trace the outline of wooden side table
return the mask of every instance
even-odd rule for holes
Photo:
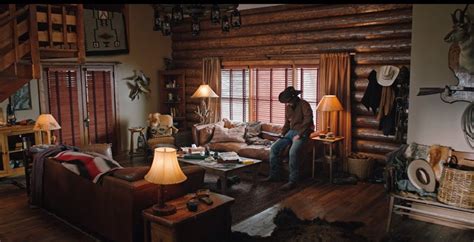
[[[145,127],[133,127],[128,129],[130,132],[130,149],[129,154],[130,160],[133,160],[133,156],[136,155],[145,155],[146,151],[140,152],[135,152],[134,149],[134,134],[137,133],[138,133],[139,137],[143,137],[141,138],[145,139],[145,133],[144,135]]]
[[[333,178],[333,162],[334,164],[337,160],[337,156],[333,154],[333,145],[338,145],[339,155],[341,154],[341,144],[344,139],[345,138],[341,136],[333,138],[320,138],[319,136],[317,137],[310,138],[315,142],[320,142],[324,144],[324,157],[325,161],[329,163],[330,169],[329,174],[330,172],[330,181],[332,184]],[[316,154],[315,145],[313,145],[313,150],[312,171],[312,178],[314,178],[315,174],[315,170]],[[326,148],[328,148],[329,154],[330,155],[326,155]]]
[[[193,194],[188,195],[166,202],[177,207],[177,213],[167,216],[155,216],[150,208],[143,210],[142,214],[144,219],[144,229],[145,241],[160,242],[199,242],[226,241],[229,237],[231,233],[231,206],[234,202],[234,198],[219,194],[210,192],[210,197],[213,201],[213,205],[207,205],[201,202],[199,203],[197,212],[190,212],[186,206],[187,201],[192,198]]]

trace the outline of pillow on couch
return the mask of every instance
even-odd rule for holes
[[[213,136],[210,142],[210,143],[227,142],[236,142],[245,143],[244,135],[245,133],[245,126],[239,126],[232,128],[226,128],[220,125],[215,125],[214,128]]]

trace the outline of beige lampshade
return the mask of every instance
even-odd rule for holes
[[[34,128],[32,129],[36,131],[40,131],[57,130],[62,128],[51,114],[41,114],[37,119]]]
[[[201,84],[195,92],[191,97],[192,98],[215,98],[219,97],[212,89],[208,84]]]
[[[185,181],[187,178],[180,168],[177,158],[176,149],[165,147],[160,148],[155,148],[154,153],[154,157],[152,165],[148,173],[144,177],[147,181],[151,183],[164,185],[173,184],[179,183]]]
[[[316,108],[317,111],[339,111],[343,110],[343,109],[342,105],[338,99],[335,95],[325,95],[318,104]]]

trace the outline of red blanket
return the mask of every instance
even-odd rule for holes
[[[63,166],[71,171],[76,174],[86,178],[90,180],[95,183],[99,181],[102,176],[113,170],[123,168],[119,163],[112,159],[110,159],[103,155],[96,153],[89,152],[89,153],[70,151],[72,150],[69,150],[58,153],[54,158],[62,163]]]

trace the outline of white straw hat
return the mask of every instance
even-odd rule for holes
[[[381,67],[380,67],[378,72],[377,73],[377,81],[380,85],[385,86],[391,86],[395,80],[398,75],[400,70],[398,67],[390,65],[386,65]]]
[[[427,161],[420,159],[414,160],[409,164],[407,171],[408,177],[410,181],[416,188],[421,189],[427,192],[435,192],[436,178],[434,172],[431,166]]]

